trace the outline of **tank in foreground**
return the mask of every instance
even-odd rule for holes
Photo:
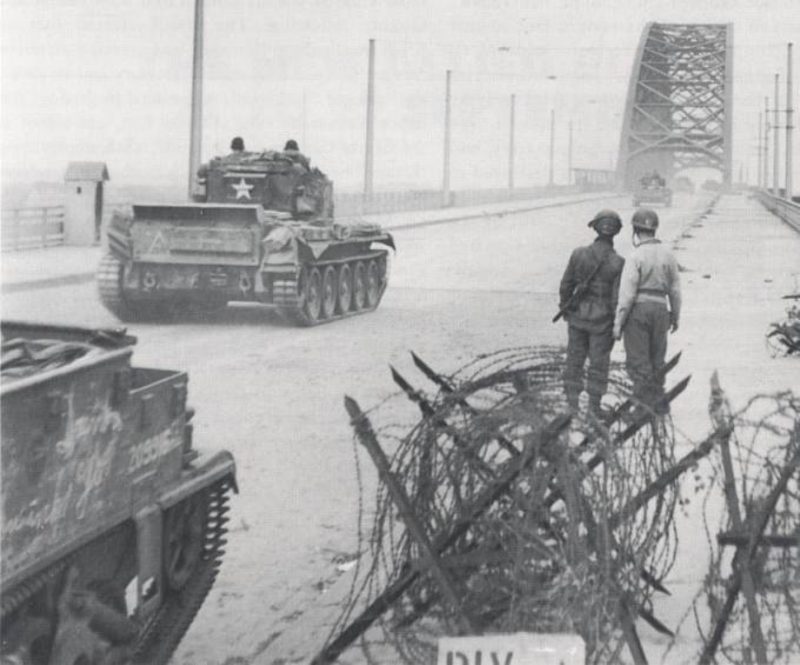
[[[192,410],[186,407],[187,376],[184,372],[131,366],[133,338],[120,331],[2,322],[2,561],[0,569],[0,597],[2,601],[2,642],[0,662],[33,665],[61,665],[121,663],[160,665],[167,663],[214,583],[224,552],[229,492],[236,487],[234,460],[227,451],[198,452],[192,442]]]
[[[360,221],[334,221],[332,183],[319,169],[309,167],[304,157],[280,152],[268,151],[215,159],[201,169],[199,177],[200,194],[196,203],[177,205],[134,205],[132,214],[115,213],[108,227],[108,250],[97,273],[101,301],[121,320],[162,319],[186,309],[216,310],[233,301],[257,302],[276,306],[286,317],[301,325],[312,325],[376,310],[388,283],[388,248],[394,249],[394,239],[376,224]]]

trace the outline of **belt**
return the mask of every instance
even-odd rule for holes
[[[666,296],[666,292],[660,289],[650,288],[639,288],[638,291],[639,294],[655,295],[660,296]]]

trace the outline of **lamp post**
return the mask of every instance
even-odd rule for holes
[[[554,135],[555,129],[554,91],[551,85],[550,134],[549,163],[549,169],[548,186],[554,186],[554,161],[555,139]],[[557,76],[548,74],[547,79],[553,82],[557,79]]]
[[[201,156],[202,120],[203,30],[204,17],[203,6],[203,0],[195,0],[194,32],[193,39],[193,57],[191,107],[190,146],[188,184],[188,192],[190,199],[194,193],[195,176],[200,165]]]
[[[787,85],[786,92],[787,96],[786,109],[786,155],[785,176],[786,180],[785,191],[786,199],[791,201],[793,192],[793,157],[792,152],[793,148],[792,144],[793,128],[793,88],[792,65],[792,43],[788,43],[787,48]]]
[[[374,131],[374,70],[375,48],[375,39],[369,39],[367,103],[366,132],[365,167],[364,190],[364,198],[370,200],[373,195],[373,179]]]
[[[451,138],[450,134],[451,130],[451,70],[446,70],[445,100],[444,144],[443,173],[443,204],[445,207],[450,205],[450,149]]]
[[[515,147],[514,143],[515,139],[515,94],[511,94],[510,99],[510,118],[509,141],[509,182],[508,186],[509,190],[514,190],[514,161]]]

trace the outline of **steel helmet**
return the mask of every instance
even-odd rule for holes
[[[284,151],[292,150],[299,151],[299,149],[298,145],[296,141],[292,139],[288,139],[284,147]]]
[[[615,236],[621,229],[622,225],[622,221],[618,213],[610,209],[603,209],[596,214],[588,224],[589,228],[594,228],[597,233],[604,235],[608,235]]]
[[[233,138],[230,146],[231,150],[235,150],[244,151],[244,140],[238,136]]]
[[[659,219],[657,214],[653,209],[643,208],[638,210],[633,214],[632,221],[633,228],[655,232],[659,224]]]

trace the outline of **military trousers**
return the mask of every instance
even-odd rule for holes
[[[589,363],[586,384],[586,390],[589,396],[590,405],[597,407],[607,388],[610,353],[614,342],[611,326],[599,332],[591,332],[569,324],[568,333],[567,354],[563,378],[568,404],[573,411],[577,410],[579,397],[584,387],[584,366],[588,357]]]
[[[648,302],[636,302],[633,307],[624,326],[624,344],[626,355],[626,368],[633,383],[634,395],[644,406],[654,409],[658,413],[666,413],[668,406],[660,402],[664,394],[664,377],[662,373],[667,349],[667,338],[670,325],[670,316],[666,303]]]

